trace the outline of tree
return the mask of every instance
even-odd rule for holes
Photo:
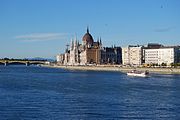
[[[167,64],[166,63],[162,63],[161,66],[167,66]]]
[[[171,67],[175,67],[175,64],[173,63],[170,64]]]
[[[4,58],[4,60],[9,60],[9,58]]]
[[[177,66],[180,66],[180,63],[177,63]]]

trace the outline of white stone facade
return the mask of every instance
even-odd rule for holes
[[[87,51],[85,50],[84,52],[83,50],[80,54],[80,65],[86,65],[87,63]]]
[[[166,63],[164,64],[170,65],[172,63],[176,63],[176,51],[174,50],[177,50],[173,47],[168,47],[170,48],[163,47],[165,48],[153,49],[145,49],[145,63],[148,64],[157,64],[161,65],[162,63]]]
[[[60,54],[56,56],[56,59],[57,63],[62,64],[64,60],[64,54]]]
[[[61,59],[61,55],[60,54],[56,56],[56,61],[59,62],[64,60]]]
[[[70,56],[68,52],[67,51],[64,55],[64,61],[62,62],[64,65],[68,65]]]
[[[77,40],[75,40],[71,42],[70,55],[69,65],[79,65],[80,64],[80,60],[79,53],[78,54],[79,50],[79,46],[77,42]]]
[[[122,59],[123,65],[125,65],[138,66],[142,64],[142,46],[130,46],[122,48]]]
[[[129,47],[126,47],[122,48],[122,61],[123,65],[129,65],[130,64],[129,53]]]

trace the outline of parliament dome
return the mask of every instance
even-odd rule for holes
[[[89,32],[89,29],[87,27],[87,32],[83,37],[82,39],[83,43],[87,45],[88,44],[92,45],[94,41],[92,36]]]

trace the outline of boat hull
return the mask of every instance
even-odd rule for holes
[[[139,74],[133,73],[127,73],[128,76],[132,76],[143,77],[148,77],[148,75],[144,73]]]

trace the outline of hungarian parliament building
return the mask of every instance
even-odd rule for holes
[[[67,47],[65,51],[65,53],[57,55],[57,63],[63,65],[79,65],[100,64],[121,64],[122,62],[122,53],[121,47],[111,46],[113,47],[103,47],[102,42],[100,37],[97,41],[95,41],[90,33],[88,28],[87,27],[87,31],[85,34],[82,38],[82,43],[79,43],[77,39],[77,38],[71,40],[71,43],[69,48]]]

